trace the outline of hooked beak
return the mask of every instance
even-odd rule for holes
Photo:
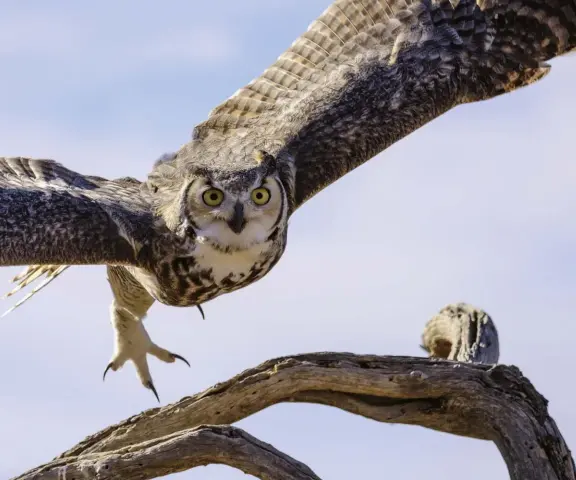
[[[234,213],[231,219],[227,222],[233,232],[240,234],[246,225],[246,221],[244,215],[244,207],[238,201],[234,207]]]

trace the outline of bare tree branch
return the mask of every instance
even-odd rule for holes
[[[167,406],[148,410],[87,438],[52,462],[18,478],[43,480],[56,477],[47,475],[63,465],[80,465],[87,461],[99,466],[105,461],[109,465],[129,465],[129,473],[137,467],[139,477],[122,476],[122,478],[152,478],[210,462],[224,463],[247,471],[246,458],[253,461],[252,469],[259,478],[316,478],[310,469],[251,437],[250,443],[254,457],[238,455],[232,444],[223,440],[214,449],[220,456],[206,456],[202,464],[190,453],[199,448],[191,433],[204,431],[200,425],[233,423],[272,405],[284,402],[305,402],[327,405],[382,422],[417,425],[458,435],[494,441],[503,455],[513,480],[576,480],[574,465],[570,452],[547,409],[547,402],[516,367],[457,362],[448,360],[335,353],[314,353],[279,358],[267,361],[203,392]],[[498,359],[498,341],[495,327],[486,313],[464,304],[458,304],[444,309],[428,323],[423,336],[424,347],[436,357],[465,358],[470,362],[486,362]],[[157,446],[173,440],[180,447],[159,449],[171,453],[164,462]],[[279,458],[284,469],[270,470],[269,462]],[[237,435],[245,440],[248,436],[245,432],[226,435]],[[229,432],[239,432],[231,427],[217,427]],[[205,435],[219,436],[212,430]],[[114,476],[99,476],[98,478],[121,478]]]
[[[260,441],[239,428],[228,426],[202,426],[143,442],[137,445],[123,448],[111,453],[97,453],[61,459],[27,473],[18,478],[23,480],[52,479],[56,480],[67,479],[129,480],[133,479],[146,480],[210,464],[225,464],[239,469],[245,473],[266,480],[286,479],[295,480],[320,480],[317,476],[305,465],[280,452],[270,445]]]

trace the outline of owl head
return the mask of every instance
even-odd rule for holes
[[[292,182],[286,176],[286,169],[279,169],[274,157],[260,150],[255,150],[248,160],[223,162],[195,162],[187,161],[179,166],[171,165],[172,185],[181,185],[171,200],[159,203],[161,213],[170,229],[182,236],[194,237],[197,242],[205,243],[220,251],[231,252],[247,249],[255,245],[266,242],[285,229],[289,210],[289,186]],[[169,163],[166,157],[157,161],[154,170],[159,172],[167,167],[159,163]],[[161,187],[157,186],[155,191],[159,191]]]

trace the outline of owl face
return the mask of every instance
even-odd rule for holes
[[[287,204],[284,190],[277,175],[267,170],[240,172],[227,176],[207,173],[194,179],[189,186],[187,198],[187,217],[199,241],[210,245],[219,250],[227,252],[242,250],[267,241],[272,233],[285,221],[287,214]]]

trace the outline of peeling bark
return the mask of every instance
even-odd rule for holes
[[[449,305],[428,322],[423,337],[424,348],[435,357],[445,357],[459,361],[438,358],[396,357],[342,353],[315,353],[283,357],[267,361],[205,391],[161,408],[150,409],[89,437],[51,462],[17,478],[22,479],[56,479],[60,468],[66,466],[67,472],[93,472],[88,478],[108,479],[153,478],[209,463],[223,463],[264,479],[288,479],[317,478],[309,468],[240,430],[227,426],[272,405],[284,402],[302,402],[328,405],[381,422],[417,425],[458,435],[494,441],[505,459],[512,480],[576,480],[575,468],[571,454],[554,421],[548,414],[546,401],[515,366],[490,365],[498,359],[498,337],[493,322],[486,313],[464,304]]]
[[[281,479],[308,480],[320,480],[306,465],[295,460],[238,428],[230,426],[201,426],[143,442],[135,446],[129,446],[110,453],[97,453],[73,457],[65,457],[27,473],[18,478],[27,480],[48,479],[58,480],[65,479],[134,480],[146,480],[210,464],[225,464],[262,479],[270,480]]]

